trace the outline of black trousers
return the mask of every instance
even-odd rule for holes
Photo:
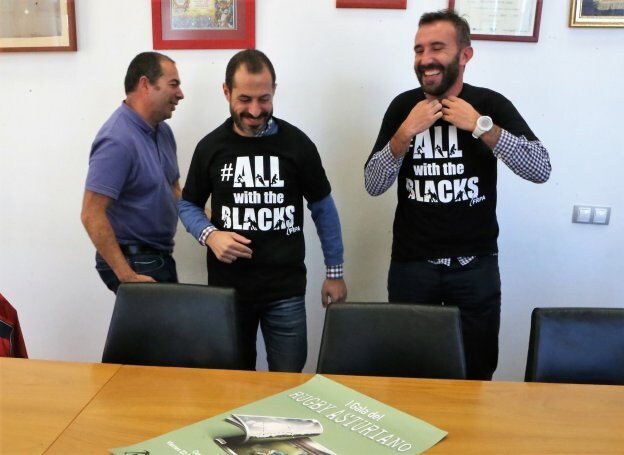
[[[491,380],[498,363],[498,340],[500,325],[501,295],[501,284],[497,255],[478,256],[467,265],[462,266],[454,259],[450,266],[433,264],[427,261],[391,262],[388,279],[389,302],[424,304],[436,304],[457,306],[460,310],[468,379]]]

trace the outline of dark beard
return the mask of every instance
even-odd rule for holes
[[[450,64],[445,67],[439,64],[421,65],[415,67],[414,69],[418,80],[425,93],[437,97],[443,95],[457,80],[459,73],[459,52]],[[430,88],[424,85],[422,80],[424,72],[430,69],[438,69],[442,71],[443,75],[441,83],[436,87],[432,87]]]
[[[242,118],[244,117],[255,118],[247,114],[238,114],[230,108],[231,117],[234,123],[240,131],[250,134],[254,136],[262,132],[266,127],[268,122],[272,115],[272,111],[264,112],[257,118],[263,118],[263,123],[257,126],[249,126],[244,124]]]

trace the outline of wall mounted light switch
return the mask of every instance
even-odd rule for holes
[[[592,210],[590,206],[583,206],[575,205],[573,211],[573,217],[572,221],[575,223],[591,223],[592,214]]]
[[[610,207],[593,207],[593,217],[592,222],[595,224],[608,224],[610,216]]]
[[[573,205],[572,223],[591,224],[608,225],[610,217],[610,207],[601,207],[586,205]]]

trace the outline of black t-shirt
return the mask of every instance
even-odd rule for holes
[[[392,258],[400,261],[489,254],[497,252],[498,224],[496,217],[496,206],[497,160],[490,149],[479,139],[472,138],[472,132],[460,130],[449,123],[440,119],[426,131],[415,136],[403,161],[398,175],[397,188],[398,202],[394,219]],[[497,125],[516,136],[524,135],[529,141],[537,139],[524,120],[509,100],[494,91],[464,84],[459,97],[469,103],[482,115],[489,115]],[[422,89],[418,88],[401,94],[394,99],[387,110],[376,142],[370,157],[385,146],[417,103],[425,99]]]
[[[220,230],[232,231],[251,239],[252,259],[238,259],[231,264],[226,264],[218,260],[208,247],[208,284],[236,288],[242,301],[267,302],[305,294],[306,281],[305,256],[303,198],[310,202],[316,202],[329,194],[331,189],[315,145],[302,131],[287,122],[274,118],[278,126],[277,134],[260,137],[246,137],[235,134],[231,118],[202,139],[196,147],[183,193],[183,199],[202,207],[211,196],[212,223]]]

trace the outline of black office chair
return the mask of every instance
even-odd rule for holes
[[[580,383],[595,384],[617,384],[624,385],[624,309],[606,308],[579,308],[535,308],[532,313],[531,326],[525,381],[530,382]]]
[[[436,378],[465,379],[466,371],[459,312],[456,307],[390,303],[361,303],[347,302],[331,304],[327,309],[317,367],[317,373],[380,376]]]
[[[103,353],[102,362],[141,365],[146,365],[238,369],[243,369],[243,357],[238,321],[238,310],[235,291],[231,289],[199,285],[166,283],[129,283],[120,285],[116,298],[115,305]]]

